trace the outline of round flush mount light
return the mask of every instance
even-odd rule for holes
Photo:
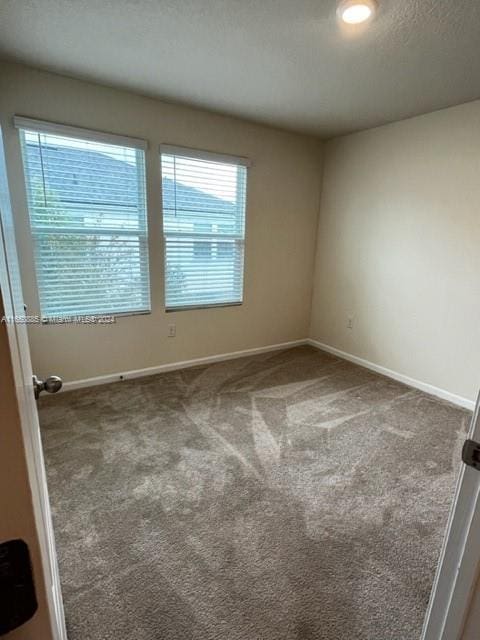
[[[340,2],[337,11],[338,17],[345,23],[354,25],[365,22],[373,17],[377,8],[374,0],[344,0]]]

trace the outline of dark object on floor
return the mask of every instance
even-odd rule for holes
[[[462,454],[462,459],[465,464],[474,468],[480,471],[480,443],[473,440],[467,439],[463,445]]]
[[[0,635],[5,634],[22,625],[32,617],[37,609],[37,603],[33,578],[30,556],[27,544],[22,540],[16,539],[0,543]]]
[[[420,633],[461,461],[461,450],[470,416],[468,412],[360,367],[307,346],[41,398],[40,415],[70,640],[418,640]]]

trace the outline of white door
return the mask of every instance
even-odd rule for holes
[[[54,640],[67,640],[66,631],[49,501],[36,404],[33,388],[30,354],[26,325],[22,323],[6,322],[7,329],[25,449],[35,517],[39,540],[51,623],[54,633]],[[6,319],[25,316],[25,312],[20,278],[6,168],[2,134],[0,129],[0,286]]]
[[[422,640],[460,640],[469,604],[475,584],[480,565],[480,451],[476,456],[478,460],[478,469],[466,465],[462,466],[442,552],[423,629]],[[479,394],[468,437],[470,441],[480,442],[480,394]]]

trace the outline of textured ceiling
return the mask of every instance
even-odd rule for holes
[[[335,18],[336,0],[0,0],[0,56],[69,75],[129,89],[168,100],[199,106],[290,129],[313,133],[326,137],[362,129],[460,103],[480,97],[480,0],[379,0],[379,13],[369,26],[342,28]]]

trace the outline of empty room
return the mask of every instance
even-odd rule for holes
[[[480,4],[473,0],[262,0],[176,0],[1,0],[0,5],[0,380],[0,636],[21,640],[478,640],[480,613],[480,421],[476,403],[480,382]]]

